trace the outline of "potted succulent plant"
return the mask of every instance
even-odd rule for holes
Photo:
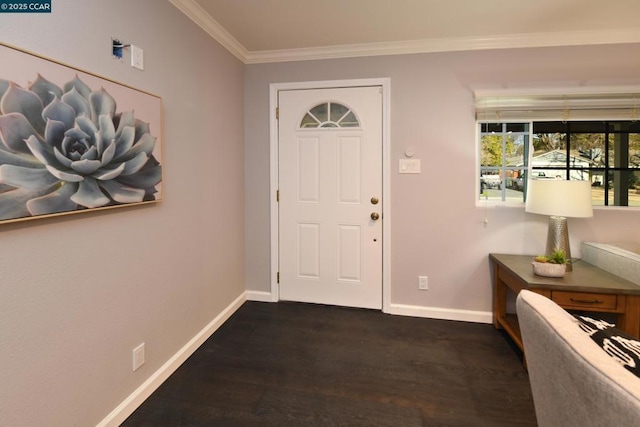
[[[534,274],[546,277],[563,277],[566,271],[567,262],[569,262],[564,251],[559,249],[557,249],[550,254],[542,256],[536,256],[532,262]]]

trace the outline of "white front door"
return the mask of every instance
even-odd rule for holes
[[[279,147],[279,298],[284,300],[381,309],[382,303],[382,87],[368,87],[280,91],[278,131]]]

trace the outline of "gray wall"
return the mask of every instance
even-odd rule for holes
[[[269,153],[268,84],[274,82],[390,77],[392,98],[392,299],[393,303],[461,310],[490,310],[490,285],[486,256],[488,252],[532,253],[543,249],[547,219],[524,213],[523,209],[483,209],[475,207],[475,136],[471,87],[638,84],[638,45],[516,50],[396,56],[244,66],[168,3],[151,0],[54,0],[54,14],[0,14],[0,40],[162,96],[164,104],[164,202],[150,206],[0,225],[0,425],[96,425],[246,289],[261,291],[269,291]],[[574,249],[581,240],[640,240],[640,217],[637,212],[597,210],[593,219],[571,221]],[[141,46],[145,53],[145,72],[141,72],[111,58],[109,45],[112,35]],[[397,175],[395,164],[409,146],[422,161],[422,175]],[[131,371],[131,350],[142,341],[146,343],[147,363],[135,373]],[[416,275],[430,275],[430,291],[417,292]]]
[[[168,2],[153,0],[53,0],[53,14],[0,14],[0,40],[161,96],[164,104],[164,202],[149,206],[0,225],[0,426],[89,426],[98,423],[244,291],[243,65]],[[144,48],[146,70],[141,72],[111,58],[110,45],[112,35]],[[132,348],[145,341],[147,364],[132,373]]]
[[[246,252],[246,277],[248,289],[269,292],[269,132],[268,109],[269,84],[281,82],[390,77],[391,81],[391,269],[392,303],[417,307],[425,315],[441,310],[476,311],[487,312],[491,310],[491,288],[487,254],[491,252],[534,253],[544,251],[548,218],[524,213],[524,207],[484,209],[476,206],[476,137],[472,90],[492,88],[525,88],[640,84],[640,57],[637,53],[640,46],[636,45],[526,49],[426,54],[248,65],[245,72]],[[636,211],[597,209],[592,219],[570,219],[570,229],[574,256],[579,256],[579,242],[591,240],[600,241],[640,240],[640,214]],[[422,162],[422,173],[418,175],[401,175],[397,173],[397,162],[409,147]],[[428,275],[430,291],[417,290],[417,275]]]

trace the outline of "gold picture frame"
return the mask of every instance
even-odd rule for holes
[[[163,167],[162,148],[163,142],[162,101],[160,97],[97,75],[0,42],[0,158],[0,223],[11,222],[159,202],[163,199]]]

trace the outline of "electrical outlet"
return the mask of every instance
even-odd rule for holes
[[[133,349],[133,371],[135,371],[142,366],[145,362],[145,344],[143,343]]]
[[[144,70],[144,59],[143,50],[137,46],[131,45],[131,66],[138,69],[143,70]]]
[[[428,277],[426,276],[418,276],[418,288],[421,290],[428,290]]]

